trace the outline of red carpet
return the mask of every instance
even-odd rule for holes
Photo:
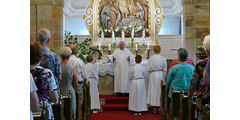
[[[155,114],[148,112],[144,112],[143,115],[139,116],[137,116],[133,115],[133,112],[127,111],[111,111],[113,112],[108,111],[106,112],[102,112],[95,114],[91,114],[91,120],[161,120],[160,118],[160,114]]]
[[[128,97],[120,97],[113,95],[100,95],[100,99],[104,99],[105,100],[105,104],[101,106],[104,112],[105,111],[128,111]]]

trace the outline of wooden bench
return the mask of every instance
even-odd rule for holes
[[[33,116],[34,120],[48,120],[49,113],[48,112],[48,108],[46,103],[44,103],[42,108],[42,112],[33,112]]]
[[[210,109],[208,105],[209,104],[205,104],[203,108],[203,120],[210,120]]]
[[[91,108],[91,104],[90,89],[90,84],[86,85],[83,87],[84,98],[83,103],[83,113],[82,111],[83,115],[83,120],[90,120]]]
[[[70,89],[69,94],[68,96],[63,96],[64,106],[64,114],[65,120],[74,120],[74,114],[72,104],[72,92]]]
[[[168,97],[169,89],[166,85],[164,92],[165,94],[164,106],[162,107],[164,107],[164,111],[165,115],[163,117],[164,120],[169,119],[169,112],[170,98]],[[163,93],[163,92],[162,91],[162,93]]]
[[[51,104],[52,106],[54,117],[55,120],[64,120],[64,109],[63,96],[61,95],[58,102],[57,103],[53,103]]]
[[[82,120],[83,119],[82,112],[82,106],[81,102],[82,104],[81,97],[80,88],[79,87],[75,90],[76,92],[76,103],[77,107],[76,112],[76,116],[77,120]]]
[[[165,100],[166,98],[164,97],[168,97],[166,94],[165,89],[166,91],[166,83],[165,85],[162,79],[161,82],[161,94],[160,98],[161,104],[160,102],[161,115],[162,119],[166,119],[166,114],[167,114],[165,110],[164,111],[165,105]]]
[[[179,118],[180,110],[180,104],[181,100],[180,102],[181,91],[174,91],[174,89],[172,86],[171,90],[172,88],[171,95],[172,95],[170,103],[169,118],[171,120],[177,118]],[[182,91],[182,95],[186,94],[187,96],[188,92],[186,92]],[[188,101],[183,99],[183,101],[186,105],[187,102]],[[186,114],[188,113],[184,113],[182,114]]]

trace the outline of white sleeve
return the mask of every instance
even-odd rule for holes
[[[165,58],[163,59],[164,61],[164,67],[163,71],[164,75],[164,78],[166,78],[167,72],[167,62]]]
[[[50,91],[53,91],[57,89],[57,87],[54,77],[53,73],[49,70],[50,74],[51,74],[51,78],[47,80],[50,80],[48,81],[49,83],[49,87]]]
[[[38,90],[36,86],[33,78],[31,74],[30,75],[30,93]]]
[[[95,78],[96,78],[98,84],[99,81],[98,68],[96,64],[93,64],[93,69]]]
[[[81,64],[82,68],[82,72],[81,70],[82,73],[82,76],[83,80],[88,78],[86,69],[86,65],[82,62]]]
[[[127,49],[129,53],[130,61],[131,64],[133,64],[135,60],[134,57],[134,56],[130,50],[128,49]]]

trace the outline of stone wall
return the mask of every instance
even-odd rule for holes
[[[210,33],[210,0],[183,0],[183,13],[184,25],[185,41],[186,47],[189,51],[190,54],[189,54],[192,59],[196,62],[196,60],[199,60],[196,57],[196,48],[198,45],[202,45],[203,39],[204,36]]]
[[[36,41],[37,37],[37,31],[38,31],[42,28],[46,28],[50,30],[51,34],[51,38],[49,47],[54,51],[58,53],[63,44],[63,10],[64,0],[30,0],[30,41],[32,42]]]

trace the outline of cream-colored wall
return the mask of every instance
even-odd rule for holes
[[[60,48],[64,45],[62,44],[63,38],[63,10],[64,0],[30,0],[30,41],[32,42],[36,41],[37,37],[37,31],[38,31],[42,28],[46,28],[50,30],[51,33],[50,48],[54,51],[58,53]]]
[[[210,33],[210,0],[183,0],[183,13],[184,27],[183,31],[184,29],[185,44],[190,54],[190,58],[192,58],[195,62],[199,59],[196,58],[196,48],[198,45],[202,45],[203,40],[203,36],[209,33]]]

